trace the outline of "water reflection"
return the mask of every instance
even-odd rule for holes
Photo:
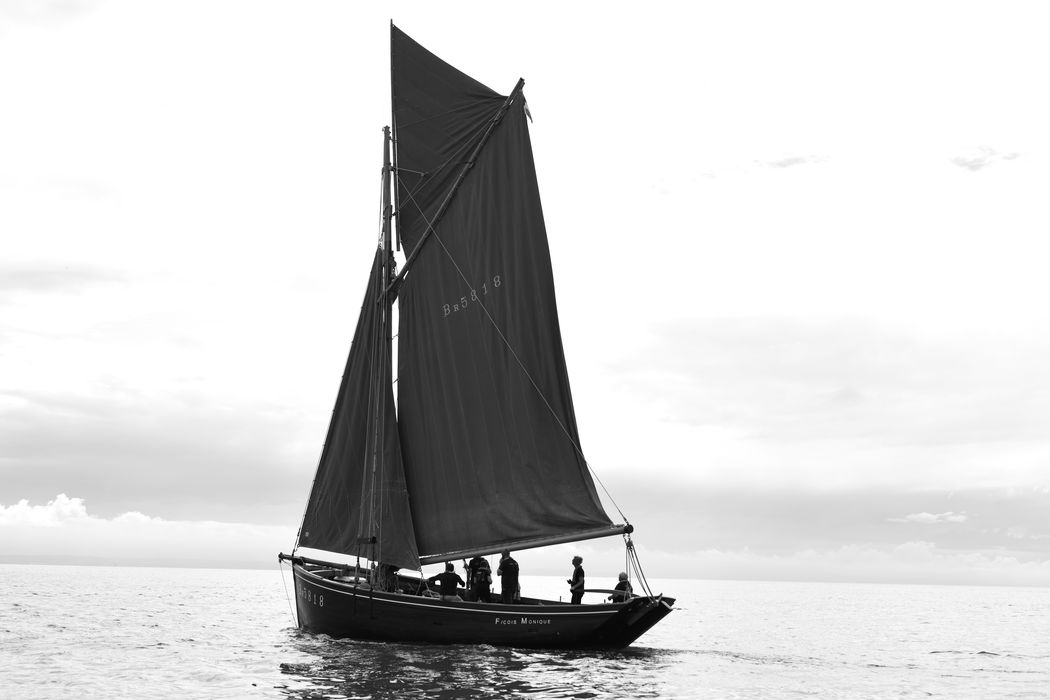
[[[453,645],[447,646],[383,643],[336,639],[293,631],[290,646],[299,653],[300,662],[281,664],[280,671],[289,682],[280,690],[290,698],[496,698],[519,697],[586,698],[665,697],[660,679],[679,652],[635,647],[616,651],[540,651],[509,649],[486,646]]]

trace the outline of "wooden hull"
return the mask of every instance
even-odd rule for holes
[[[483,644],[529,648],[621,648],[629,645],[671,611],[674,599],[639,597],[624,603],[593,605],[578,605],[549,601],[525,601],[521,604],[507,605],[498,603],[450,602],[422,596],[373,591],[334,580],[322,570],[313,570],[296,563],[293,570],[299,625],[303,630],[338,637],[403,642]]]

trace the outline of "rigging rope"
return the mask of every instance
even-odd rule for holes
[[[629,535],[625,535],[625,540],[629,565],[629,570],[632,570],[636,574],[641,588],[646,594],[650,598],[654,597],[648,583],[632,540]]]
[[[283,562],[279,559],[278,564],[282,582],[284,586],[285,591],[293,626],[298,626],[294,611],[288,591],[287,583],[284,576]],[[294,568],[293,570],[293,578],[294,576]]]

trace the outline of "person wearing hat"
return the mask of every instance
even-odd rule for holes
[[[571,604],[580,604],[584,593],[585,583],[585,574],[582,566],[583,558],[578,555],[573,557],[572,562],[574,569],[572,578],[566,581],[570,585],[571,599]]]

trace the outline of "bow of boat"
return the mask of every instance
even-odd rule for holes
[[[596,630],[593,635],[595,644],[603,647],[620,648],[628,646],[656,624],[672,611],[675,599],[661,595],[636,597],[626,603],[622,609]]]

